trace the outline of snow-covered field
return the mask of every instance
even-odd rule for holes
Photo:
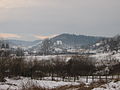
[[[111,82],[107,84],[101,86],[97,88],[92,89],[95,90],[120,90],[120,81],[116,82],[112,81],[114,82]]]
[[[26,55],[25,60],[39,60],[37,61],[42,60],[49,60],[54,59],[58,57],[60,57],[60,58],[68,61],[70,59],[70,55],[48,55],[46,56],[27,56]]]
[[[96,53],[95,55],[91,55],[91,57],[96,58],[98,60],[110,60],[108,59],[112,58],[120,60],[120,53],[119,53],[112,55],[112,53]]]
[[[25,77],[20,77],[19,79],[17,78],[10,78],[12,79],[6,78],[6,82],[0,82],[0,90],[21,90],[25,85],[25,87],[29,87],[34,85],[35,86],[46,88],[49,88],[50,89],[62,86],[64,86],[69,85],[67,86],[74,85],[79,85],[85,83],[83,84],[90,85],[90,83],[99,81],[99,76],[94,79],[94,81],[92,81],[92,76],[89,76],[88,78],[88,82],[86,82],[86,78],[87,78],[86,76],[82,76],[81,78],[80,76],[78,81],[77,79],[75,83],[73,79],[72,78],[69,82],[65,80],[63,83],[62,79],[58,78],[59,82],[58,80],[57,82],[57,78],[53,78],[56,79],[56,81],[51,81],[51,77],[46,77],[42,80],[37,80]],[[111,83],[101,86],[101,87],[93,89],[94,90],[120,90],[120,86],[119,87],[120,83],[120,82],[115,83],[111,82]],[[112,88],[116,87],[114,88],[119,88],[119,89],[105,89],[105,87],[108,88]],[[103,79],[101,80],[105,80],[105,76],[100,77]],[[108,78],[111,78],[111,76],[108,76]],[[117,79],[117,76],[116,77]],[[104,86],[104,89],[103,87]]]
[[[33,59],[40,60],[48,60],[59,57],[64,59],[69,60],[72,55],[49,55],[45,56],[26,56],[25,59],[28,60],[35,60]],[[120,53],[119,53],[112,55],[112,53],[97,53],[94,55],[89,56],[92,57],[96,59],[97,60],[105,60],[111,58],[109,57],[115,58],[119,60],[120,60]]]
[[[18,90],[22,89],[23,86],[25,86],[29,87],[33,85],[40,87],[38,86],[42,87],[49,88],[55,88],[59,86],[72,85],[79,85],[79,83],[75,82],[65,82],[61,81],[57,82],[58,81],[52,81],[40,80],[36,80],[32,79],[32,80],[29,78],[22,78],[17,80],[13,79],[10,79],[6,78],[7,81],[2,83],[1,81],[0,86],[0,90],[9,90],[7,89],[12,90]]]
[[[47,79],[48,80],[32,80],[29,78],[23,78],[16,80],[14,79],[10,79],[6,78],[7,81],[3,83],[1,81],[0,84],[0,90],[8,90],[6,89],[13,90],[19,90],[24,86],[30,86],[34,84],[35,85],[47,88],[53,88],[61,86],[70,85],[79,85],[81,83],[86,83],[86,77],[83,77],[79,79],[79,82],[69,82],[57,81],[59,82],[55,81],[51,81]],[[95,61],[96,59],[99,63],[102,60],[106,60],[108,58],[110,57],[108,56],[112,56],[112,58],[115,58],[119,60],[120,62],[120,53],[113,55],[110,54],[112,53],[99,53],[95,55],[91,55],[91,57],[95,58]],[[92,89],[95,90],[120,90],[120,81],[118,82],[112,82],[102,86],[98,88]],[[26,58],[24,59],[29,60],[49,60],[57,57],[57,55],[51,55],[47,56],[26,56]],[[72,57],[69,55],[65,56],[67,55],[63,55],[59,56],[59,57],[67,61]],[[93,82],[92,81],[92,78],[88,80],[89,83]]]

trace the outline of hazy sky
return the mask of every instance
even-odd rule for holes
[[[34,40],[40,38],[46,38],[46,37],[63,33],[69,33],[76,34],[102,36],[113,36],[117,34],[120,34],[120,0],[0,0],[0,37],[7,38],[12,38],[28,40]]]

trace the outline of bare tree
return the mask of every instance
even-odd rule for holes
[[[53,43],[50,39],[46,39],[42,42],[41,51],[41,52],[45,55],[51,54],[53,49],[52,50]]]
[[[16,52],[16,56],[20,56],[20,57],[24,56],[24,52],[22,48],[17,48]]]

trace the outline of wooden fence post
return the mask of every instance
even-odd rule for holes
[[[112,79],[113,81],[114,77],[112,74]]]
[[[88,79],[89,79],[87,75],[86,77],[86,83],[88,83]]]
[[[106,82],[108,82],[108,78],[106,74]]]
[[[92,82],[94,82],[94,75],[92,75]]]
[[[101,82],[101,74],[99,77],[99,81]]]
[[[118,75],[118,81],[120,78],[118,73]]]

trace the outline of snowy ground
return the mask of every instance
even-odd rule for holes
[[[107,84],[101,86],[97,88],[92,89],[95,90],[120,90],[120,81],[116,82],[111,82]]]
[[[108,59],[113,58],[120,60],[120,53],[115,54],[113,55],[110,53],[96,53],[95,55],[91,55],[91,57],[96,58],[98,60],[104,60]]]
[[[23,86],[28,87],[32,86],[33,85],[40,87],[49,88],[49,89],[58,87],[68,85],[79,85],[83,83],[85,83],[86,85],[90,85],[91,82],[92,84],[92,76],[89,76],[88,78],[88,82],[86,83],[86,78],[87,77],[83,76],[78,78],[80,79],[75,81],[77,82],[73,82],[74,80],[72,79],[71,81],[67,82],[66,79],[63,83],[63,81],[51,81],[51,79],[52,78],[48,77],[43,78],[46,80],[38,80],[22,77],[20,79],[16,78],[10,78],[12,79],[6,78],[7,81],[5,82],[0,82],[0,90],[21,90]],[[97,88],[92,89],[95,90],[120,90],[120,81],[118,82],[112,82],[101,86]],[[93,80],[95,81],[99,81],[99,79],[98,79],[99,77],[97,77]],[[105,80],[105,76],[100,77],[102,78],[102,80]],[[111,76],[108,76],[108,78],[111,78]],[[116,77],[118,76],[114,77],[114,78],[118,78]],[[57,80],[57,78],[55,79]],[[59,78],[58,80],[60,80]]]
[[[28,60],[36,60],[34,59],[41,60],[48,60],[53,59],[57,57],[58,57],[68,60],[70,59],[72,55],[49,55],[45,56],[26,56],[25,59]],[[92,57],[98,60],[105,60],[110,57],[115,58],[119,60],[120,60],[120,53],[119,53],[112,55],[112,53],[97,53],[94,55],[89,56]]]
[[[18,80],[10,79],[6,78],[7,81],[4,83],[0,82],[0,90],[7,90],[9,87],[9,90],[20,90],[21,87],[25,85],[26,87],[26,85],[29,86],[33,84],[39,86],[47,88],[54,88],[59,86],[70,85],[78,85],[83,82],[85,83],[86,81],[86,77],[81,77],[83,78],[80,78],[79,82],[65,82],[59,81],[59,82],[47,80],[41,80],[43,81],[37,80],[32,80],[29,78],[22,78]],[[95,90],[120,90],[120,80],[119,82],[115,82],[117,83],[113,82],[109,83],[98,88],[92,89]],[[56,58],[58,56],[54,55],[50,55],[48,56],[28,56],[27,55],[26,60],[31,60],[38,59],[36,60],[41,60],[45,59],[43,60],[48,60],[52,58]],[[99,61],[102,60],[106,60],[106,57],[108,57],[112,54],[110,53],[99,53],[95,55],[90,56],[96,58],[98,62]],[[65,59],[67,62],[70,58],[69,54],[68,56],[64,55],[61,55],[60,57]],[[120,60],[120,53],[113,55],[111,56],[114,57]],[[89,79],[89,83],[93,82],[92,81],[92,79]]]
[[[61,78],[53,78],[57,81],[51,81],[51,77],[46,77],[42,80],[38,80],[22,77],[20,79],[16,78],[10,78],[12,79],[6,78],[7,81],[2,83],[1,81],[0,84],[0,90],[7,90],[9,87],[9,90],[19,90],[24,86],[30,87],[30,86],[34,85],[39,87],[40,85],[40,87],[49,88],[49,89],[58,87],[68,85],[80,85],[81,83],[85,83],[86,85],[90,85],[88,84],[92,83],[92,76],[90,76],[88,77],[88,82],[86,82],[86,78],[87,78],[86,76],[82,76],[78,78],[80,79],[78,81],[77,79],[75,83],[73,78],[70,78],[72,79],[68,82],[69,81],[65,79],[64,83]],[[98,81],[99,79],[99,77],[93,77],[95,78],[94,81]],[[105,76],[100,77],[103,79],[101,80],[105,80]],[[111,78],[111,76],[107,77],[110,78]],[[97,90],[96,88],[95,90]]]
[[[27,56],[26,55],[25,60],[39,60],[37,61],[42,60],[49,60],[54,59],[58,57],[59,57],[66,60],[67,61],[71,58],[70,55],[48,55],[46,56]]]
[[[72,85],[79,85],[79,83],[75,82],[67,82],[59,81],[61,82],[52,81],[38,80],[32,80],[29,78],[22,78],[18,80],[12,79],[10,79],[6,78],[7,81],[3,83],[1,81],[0,86],[0,90],[9,90],[7,89],[12,90],[20,90],[23,86],[27,86],[28,87],[34,85],[43,87],[48,88],[54,88],[59,86]]]

